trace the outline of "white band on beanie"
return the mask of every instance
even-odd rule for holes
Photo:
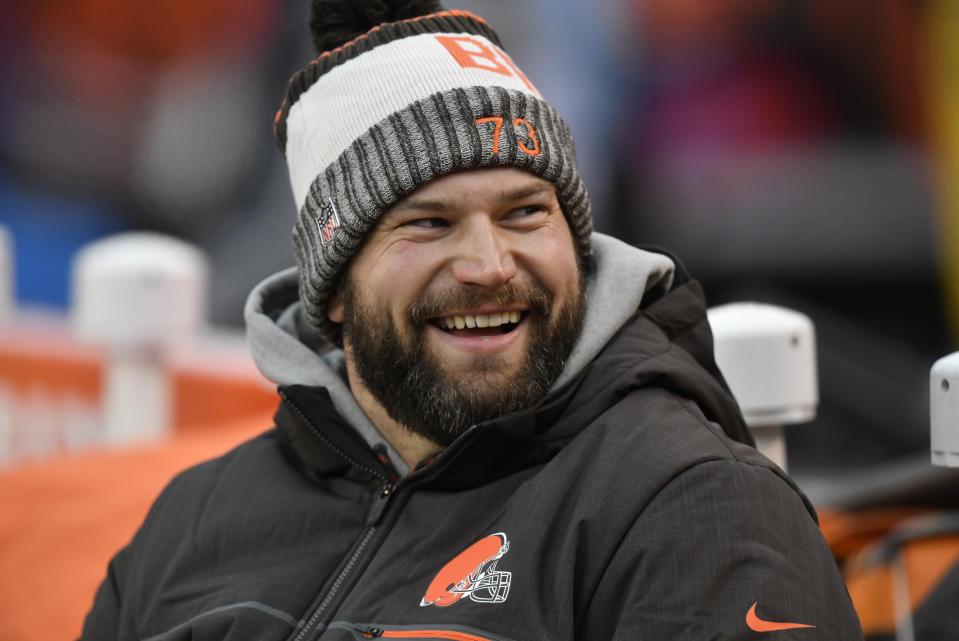
[[[356,139],[372,126],[392,114],[431,95],[460,87],[501,87],[540,97],[538,93],[502,50],[483,36],[459,33],[438,34],[428,33],[400,39],[378,46],[332,69],[321,77],[290,108],[288,117],[286,154],[295,201],[298,208],[304,206],[312,181],[322,172]],[[342,105],[353,105],[355,109],[343,110]],[[429,68],[429,74],[422,73],[424,68]]]

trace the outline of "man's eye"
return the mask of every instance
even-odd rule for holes
[[[444,219],[436,217],[432,217],[428,218],[422,218],[411,220],[405,223],[405,225],[409,226],[429,228],[439,228],[448,226],[448,222]]]
[[[540,213],[545,209],[538,205],[529,205],[512,210],[507,216],[509,218],[514,218],[519,219]]]

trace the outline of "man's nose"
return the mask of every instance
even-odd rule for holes
[[[454,259],[452,269],[454,278],[460,283],[477,285],[485,287],[499,287],[512,279],[516,274],[516,265],[506,232],[497,228],[490,220],[469,226],[464,232],[462,241],[459,245],[457,255]]]

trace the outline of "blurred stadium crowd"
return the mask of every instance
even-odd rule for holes
[[[799,475],[928,453],[928,369],[933,360],[955,349],[959,317],[959,280],[951,231],[959,217],[959,97],[955,96],[959,10],[952,0],[601,0],[465,0],[449,5],[483,14],[499,32],[508,51],[570,122],[595,205],[597,228],[635,243],[670,248],[703,283],[713,305],[732,300],[758,300],[790,306],[812,316],[818,331],[822,406],[816,423],[790,434],[791,467]],[[304,27],[304,0],[273,0],[129,3],[121,0],[4,2],[0,24],[0,222],[13,237],[19,303],[64,309],[68,303],[69,263],[79,246],[115,231],[159,230],[195,243],[209,253],[212,269],[210,315],[217,324],[239,326],[245,294],[262,276],[293,263],[288,234],[295,214],[283,160],[272,141],[272,121],[288,77],[312,56]]]

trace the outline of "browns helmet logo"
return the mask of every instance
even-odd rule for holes
[[[470,546],[445,565],[437,574],[430,584],[420,604],[421,606],[434,605],[442,607],[450,606],[466,596],[473,601],[483,603],[502,603],[507,599],[511,581],[511,572],[496,570],[496,564],[509,549],[509,541],[504,533],[498,533],[485,537]]]

